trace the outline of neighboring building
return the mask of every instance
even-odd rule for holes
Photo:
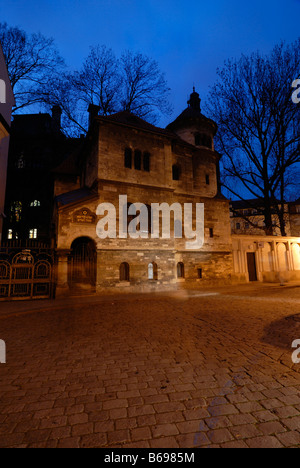
[[[265,228],[264,205],[262,199],[253,199],[249,200],[231,201],[230,204],[231,230],[232,234],[241,235],[255,235],[262,236],[266,235]],[[272,215],[273,231],[273,236],[281,236],[279,219],[274,208]],[[285,203],[285,213],[286,233],[287,237],[292,235],[290,222],[289,205]]]
[[[297,200],[289,204],[289,214],[290,218],[291,234],[293,236],[300,237],[300,198]]]
[[[61,111],[59,107],[55,106],[52,111],[52,116],[45,114],[16,115],[12,123],[7,178],[6,203],[5,209],[6,217],[3,234],[6,241],[13,241],[17,240],[25,247],[27,240],[35,240],[50,245],[54,238],[55,230],[53,223],[54,181],[54,170],[67,156],[78,148],[79,143],[78,139],[67,139],[61,131],[60,119]]]
[[[175,289],[179,286],[185,288],[197,288],[204,284],[210,284],[230,282],[232,270],[232,252],[230,232],[229,203],[219,192],[219,164],[220,156],[214,149],[214,139],[217,129],[216,124],[201,113],[199,94],[194,91],[188,103],[188,108],[165,129],[158,128],[125,111],[108,117],[93,117],[97,112],[94,106],[90,107],[91,124],[81,162],[81,184],[79,188],[74,160],[70,159],[61,169],[55,190],[58,194],[56,211],[58,269],[57,274],[57,294],[68,294],[72,288],[101,292],[108,291],[133,291],[137,292]],[[169,239],[152,239],[149,234],[148,239],[100,239],[95,232],[99,219],[96,215],[98,204],[108,202],[118,208],[119,195],[127,195],[129,203],[141,203],[148,205],[155,203],[180,203],[182,207],[186,203],[205,203],[205,243],[201,249],[187,250],[186,239],[174,239],[174,231]],[[66,166],[70,167],[70,175],[67,174]],[[64,194],[63,189],[64,177],[66,182]],[[117,229],[120,220],[118,215]]]
[[[11,120],[12,108],[15,104],[14,96],[12,90],[1,45],[0,43],[0,244],[2,240],[3,221],[6,215],[4,210],[5,202],[6,179],[7,171],[7,164],[9,144],[10,126]]]
[[[232,235],[233,261],[233,281],[240,282],[253,282],[258,281],[271,283],[276,282],[300,281],[300,237],[262,236]]]

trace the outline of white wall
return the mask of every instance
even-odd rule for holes
[[[238,281],[249,281],[249,276],[247,258],[247,253],[255,253],[256,268],[258,281],[265,282],[300,281],[300,237],[258,236],[232,235],[234,267],[234,278]]]

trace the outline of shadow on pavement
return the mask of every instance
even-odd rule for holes
[[[267,344],[287,350],[291,350],[291,348],[293,341],[300,338],[300,314],[295,314],[289,316],[273,322],[264,329],[264,333],[260,341]]]

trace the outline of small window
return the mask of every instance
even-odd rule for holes
[[[130,148],[126,148],[125,151],[124,158],[124,162],[125,168],[132,169],[132,150]]]
[[[248,230],[249,230],[250,226],[247,222],[245,225],[245,229]]]
[[[198,132],[196,135],[195,133],[195,146],[201,146],[201,136]]]
[[[175,181],[179,181],[180,179],[181,172],[180,167],[179,165],[173,165],[172,170],[172,174],[174,182]]]
[[[145,152],[143,156],[143,165],[144,171],[149,172],[150,172],[150,154],[147,152]]]
[[[11,203],[11,214],[10,218],[11,222],[18,222],[21,220],[22,210],[22,202],[18,201]]]
[[[198,279],[202,279],[203,277],[203,272],[202,268],[198,268]]]
[[[136,149],[134,156],[134,162],[135,170],[141,170],[142,168],[142,155],[141,151],[137,150]]]
[[[153,262],[148,265],[148,279],[151,280],[157,281],[158,277],[158,269],[157,264]]]
[[[13,230],[11,229],[8,230],[7,238],[8,240],[12,240],[13,238]]]
[[[214,229],[212,228],[209,229],[210,238],[213,238],[214,236]]]
[[[125,262],[120,265],[120,281],[124,281],[129,282],[130,280],[130,268],[128,263]]]
[[[41,202],[39,200],[35,200],[30,203],[30,207],[39,207],[41,206]]]
[[[241,224],[240,223],[236,223],[236,230],[240,230],[241,228]]]
[[[177,278],[182,279],[185,277],[184,264],[181,262],[180,261],[177,265]]]
[[[208,175],[206,175],[206,185],[210,185],[210,176]]]
[[[38,231],[35,227],[33,230],[32,228],[29,232],[29,239],[37,239],[38,235]]]
[[[24,169],[25,167],[25,162],[24,155],[22,152],[16,163],[17,170],[18,169]]]

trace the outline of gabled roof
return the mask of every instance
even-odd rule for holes
[[[174,138],[178,136],[172,132],[153,125],[132,113],[128,111],[122,111],[115,114],[108,116],[103,116],[96,118],[99,120],[109,121],[117,123],[131,127],[136,128],[154,133],[162,134],[163,135]]]
[[[63,194],[56,197],[56,200],[59,205],[64,206],[88,199],[95,197],[95,193],[90,190],[90,189],[86,188],[82,188],[77,190],[66,193]]]

